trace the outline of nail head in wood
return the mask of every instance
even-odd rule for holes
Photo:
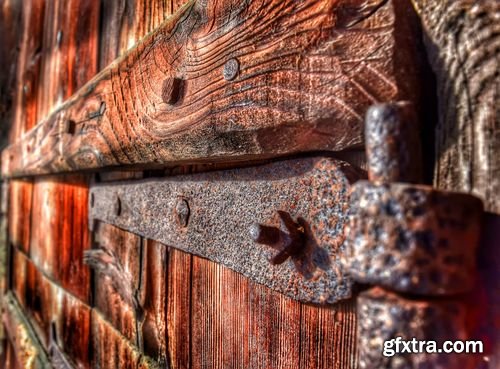
[[[223,75],[225,79],[225,80],[230,81],[234,79],[238,75],[240,66],[239,62],[236,58],[232,58],[225,63],[223,70]]]

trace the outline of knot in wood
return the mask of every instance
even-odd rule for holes
[[[230,58],[225,64],[223,70],[223,75],[225,79],[229,81],[235,79],[239,72],[239,66],[240,68],[239,61],[235,58]]]
[[[176,77],[172,77],[164,80],[162,87],[162,98],[163,102],[167,104],[172,105],[178,102],[180,98],[182,85],[182,80]]]

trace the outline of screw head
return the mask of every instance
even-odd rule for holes
[[[175,208],[175,212],[177,217],[178,223],[179,223],[181,227],[187,227],[189,219],[190,211],[189,205],[186,199],[179,199],[176,204]]]
[[[236,58],[232,58],[227,61],[224,66],[223,71],[223,75],[225,79],[229,81],[234,79],[238,75],[240,66],[239,62]]]

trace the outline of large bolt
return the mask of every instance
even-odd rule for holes
[[[252,239],[255,242],[281,248],[278,254],[273,257],[270,261],[273,265],[281,264],[286,261],[289,257],[298,256],[302,251],[305,245],[305,230],[303,225],[296,223],[287,212],[281,211],[277,211],[280,219],[280,229],[255,223],[250,226],[249,232]]]

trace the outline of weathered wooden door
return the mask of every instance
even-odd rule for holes
[[[368,368],[447,364],[422,355],[397,359],[379,356],[380,340],[400,334],[443,338],[445,327],[454,327],[450,338],[478,337],[487,343],[484,355],[451,357],[449,365],[496,365],[493,353],[498,347],[497,259],[495,226],[487,226],[492,238],[476,249],[481,203],[466,195],[451,198],[452,209],[471,211],[456,220],[465,222],[448,237],[456,244],[451,275],[445,267],[431,270],[432,258],[414,259],[395,252],[381,264],[394,278],[366,277],[362,265],[375,263],[351,250],[346,225],[364,230],[360,215],[380,219],[367,209],[356,210],[348,195],[360,179],[389,181],[421,181],[445,189],[472,192],[483,199],[490,224],[498,224],[498,95],[498,4],[494,2],[398,0],[192,0],[188,2],[173,0],[2,0],[0,23],[2,60],[1,122],[7,147],[2,154],[2,250],[6,268],[3,293],[3,360],[5,368]],[[369,149],[397,158],[401,150],[412,162],[395,164],[401,173],[390,172],[383,160],[381,172],[365,156],[365,116],[370,106],[381,103],[366,124],[408,124],[414,131],[408,135],[376,136]],[[418,248],[434,247],[429,238],[441,234],[438,228],[426,233],[410,228]],[[405,139],[396,153],[380,146],[377,138],[391,142]],[[411,263],[400,270],[394,267],[394,257]],[[402,324],[411,314],[419,316],[415,324]],[[419,278],[404,277],[412,269]],[[471,297],[482,304],[471,308]],[[475,30],[483,37],[476,45]]]

